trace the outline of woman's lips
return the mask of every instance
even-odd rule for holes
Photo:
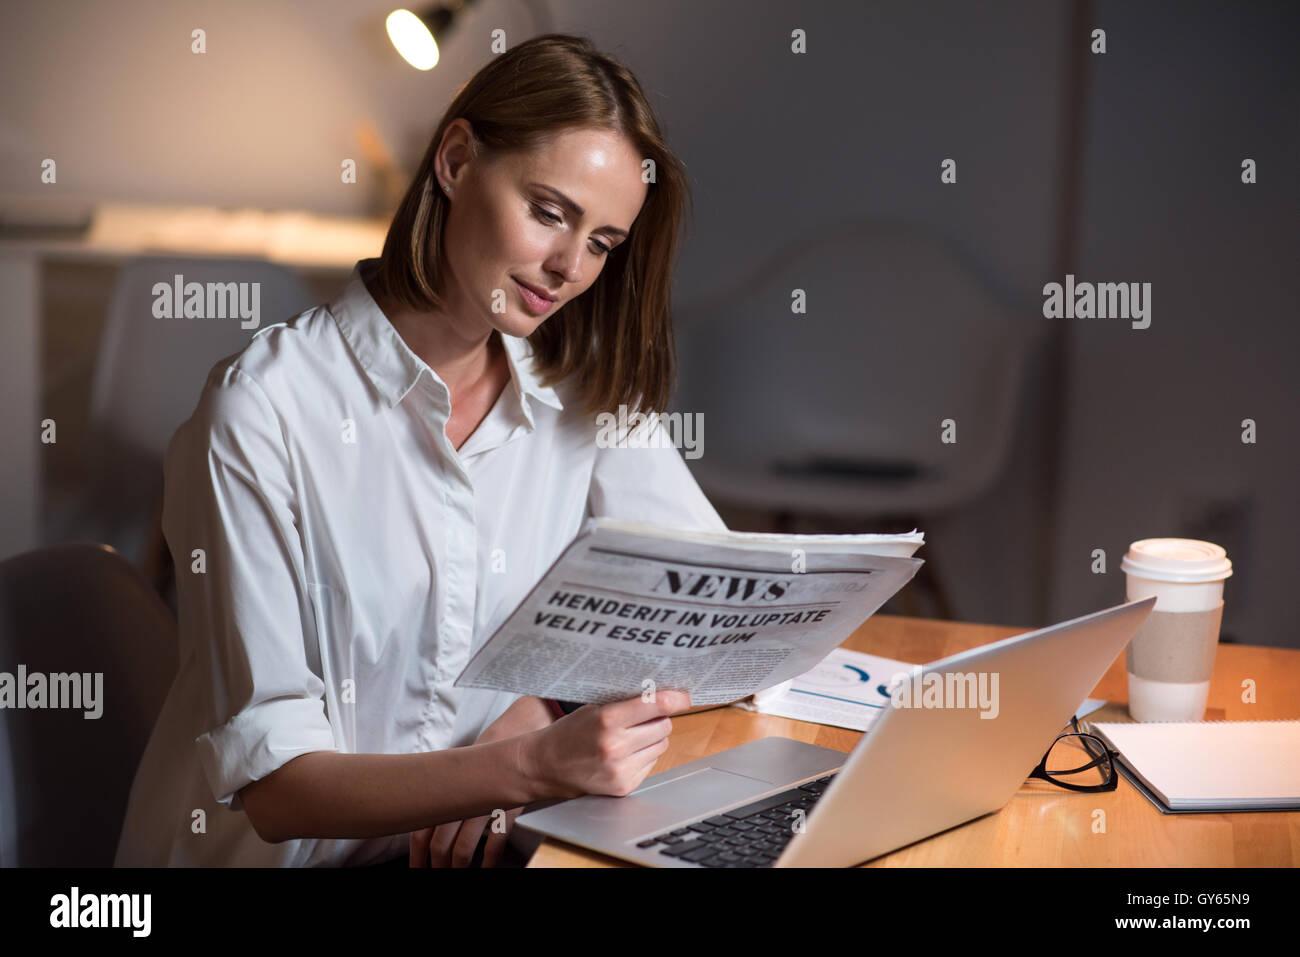
[[[526,308],[535,315],[545,314],[554,304],[554,300],[547,299],[539,295],[519,280],[515,279]]]

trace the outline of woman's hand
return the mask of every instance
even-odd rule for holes
[[[667,748],[672,725],[668,716],[691,708],[690,694],[680,691],[660,691],[648,700],[641,697],[600,705],[586,705],[553,722],[548,704],[536,697],[520,698],[480,736],[477,743],[520,736],[520,756],[528,775],[552,797],[574,797],[589,793],[624,796],[638,787]],[[516,808],[499,813],[412,832],[410,839],[410,866],[468,866],[485,827],[500,820],[488,835],[482,866],[495,866],[505,848],[510,828],[522,809]]]
[[[485,827],[489,830],[482,863],[485,868],[495,866],[505,849],[511,827],[523,808],[502,809],[491,815],[426,828],[410,833],[409,861],[410,867],[465,867],[469,865]],[[550,706],[539,697],[527,696],[514,701],[474,742],[485,743],[528,733],[547,726],[554,720]]]
[[[527,772],[547,792],[560,798],[589,794],[624,796],[638,787],[667,748],[672,722],[667,715],[688,710],[691,706],[690,695],[683,691],[660,691],[648,700],[642,697],[600,705],[586,705],[525,738],[520,752]]]

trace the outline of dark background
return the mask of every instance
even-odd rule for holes
[[[408,176],[452,95],[489,57],[490,30],[503,29],[510,43],[547,30],[585,34],[637,73],[694,185],[695,217],[686,233],[674,290],[683,369],[677,407],[705,415],[704,455],[691,466],[733,529],[891,530],[914,519],[954,617],[1035,627],[1123,601],[1120,559],[1130,540],[1160,536],[1203,537],[1225,546],[1236,570],[1226,587],[1224,638],[1255,644],[1300,646],[1292,624],[1297,522],[1297,332],[1298,8],[1291,3],[961,2],[478,2],[445,40],[437,69],[417,73],[386,48],[381,25],[390,5],[356,0],[296,2],[5,2],[0,40],[0,258],[20,248],[33,217],[106,202],[194,204],[370,216],[382,208],[377,169],[357,148],[357,124],[368,122]],[[63,262],[47,266],[38,341],[0,331],[5,363],[39,362],[44,386],[35,410],[4,392],[4,443],[34,443],[41,417],[59,421],[59,443],[39,449],[37,473],[5,468],[2,557],[49,542],[100,537],[137,559],[147,537],[149,509],[136,502],[119,517],[84,509],[98,476],[85,462],[87,406],[116,265]],[[1134,331],[1125,320],[1044,319],[1042,286],[1069,273],[1080,281],[1152,283],[1152,326]],[[771,331],[797,285],[810,305],[793,352]],[[780,504],[743,502],[747,478],[785,481]],[[909,467],[935,476],[947,493],[912,497]],[[304,276],[319,302],[342,285],[336,274]],[[959,427],[956,447],[941,445],[939,418],[951,406]],[[917,587],[914,606],[888,609],[940,615],[933,593]],[[40,514],[26,517],[13,505],[36,482]],[[339,183],[339,158],[358,157],[358,185]],[[58,185],[40,184],[42,158],[58,158]],[[208,53],[190,53],[189,32],[206,29]],[[808,53],[790,53],[791,30],[806,30]],[[957,160],[957,183],[939,182],[943,159]],[[1242,159],[1256,161],[1258,183],[1241,183]],[[1242,419],[1256,420],[1257,443],[1241,443]],[[1094,28],[1106,30],[1106,53],[1089,52]],[[1106,574],[1092,572],[1094,548],[1106,550]],[[783,470],[773,464],[794,448],[803,458]],[[980,293],[953,294],[953,275]],[[822,494],[828,480],[855,499]]]

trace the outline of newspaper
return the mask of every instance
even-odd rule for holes
[[[509,618],[473,657],[454,684],[584,703],[605,703],[671,689],[689,691],[694,705],[731,703],[812,669],[915,575],[923,561],[910,556],[925,540],[919,531],[900,535],[782,535],[678,529],[592,518]]]

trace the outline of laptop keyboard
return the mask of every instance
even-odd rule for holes
[[[658,853],[707,867],[767,867],[775,861],[793,835],[799,810],[804,818],[836,775],[832,774],[800,786],[639,842],[637,848],[660,848]]]

